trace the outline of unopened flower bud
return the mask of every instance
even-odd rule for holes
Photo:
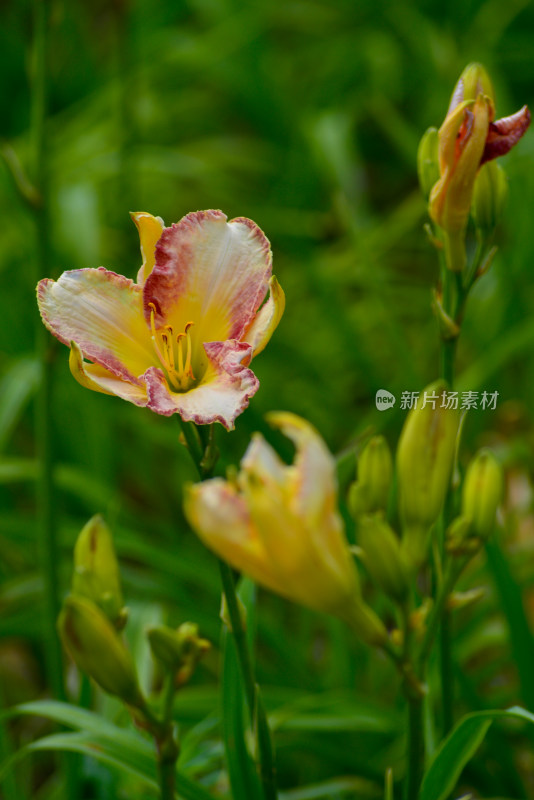
[[[212,647],[208,641],[198,636],[198,625],[188,622],[182,624],[177,630],[162,625],[151,628],[147,634],[153,655],[160,661],[166,670],[173,673],[177,673],[177,681],[181,685],[187,682],[192,674],[199,660]]]
[[[496,161],[490,161],[481,167],[475,181],[471,211],[475,225],[480,232],[487,236],[491,234],[499,222],[503,212],[508,192],[507,178],[504,171]]]
[[[124,623],[124,613],[119,568],[112,539],[111,532],[100,515],[96,515],[86,524],[79,535],[75,545],[74,554],[74,572],[72,582],[72,593],[88,598],[98,605],[115,625],[119,629]]]
[[[393,476],[393,463],[391,453],[384,436],[375,436],[367,443],[358,460],[358,481],[352,485],[349,495],[349,506],[356,519],[359,515],[386,509],[388,498]]]
[[[484,541],[491,535],[495,526],[497,509],[502,499],[503,485],[502,469],[499,463],[491,451],[487,449],[480,450],[468,466],[463,486],[462,499],[462,515],[470,520],[473,532]]]
[[[443,243],[447,266],[453,271],[463,271],[466,262],[465,245],[465,235],[477,174],[482,165],[508,152],[527,130],[530,122],[530,112],[526,106],[510,117],[495,121],[495,104],[493,86],[484,68],[479,64],[474,63],[467,66],[455,87],[445,119],[438,133],[439,179],[433,186],[429,200],[429,214],[443,232]]]
[[[470,210],[475,180],[484,152],[490,122],[493,117],[493,106],[488,97],[481,94],[474,100],[467,100],[456,106],[447,116],[439,131],[439,158],[440,178],[433,188],[429,199],[429,213],[434,221],[448,236],[446,243],[447,264],[452,271],[461,271],[465,265],[465,251],[464,238]]]
[[[452,472],[459,421],[459,412],[442,402],[448,387],[445,382],[439,381],[426,388],[420,396],[416,405],[409,413],[402,430],[397,451],[397,461],[399,508],[403,526],[402,549],[408,562],[417,568],[423,564],[427,554],[430,526],[435,523],[443,507]]]
[[[141,707],[143,702],[131,656],[124,643],[109,620],[95,603],[83,596],[71,595],[65,599],[58,621],[58,629],[62,642],[80,670],[87,674],[108,693],[117,696],[126,703],[133,706]]]
[[[433,127],[429,127],[421,139],[419,144],[417,158],[417,168],[419,181],[421,189],[426,199],[429,198],[432,188],[436,184],[440,177],[438,154],[438,130]]]
[[[409,575],[399,539],[381,514],[371,514],[360,517],[358,521],[358,541],[364,553],[364,563],[370,575],[383,590],[388,595],[401,602],[405,598],[409,585]]]
[[[448,527],[445,534],[445,546],[449,555],[456,557],[472,557],[475,553],[479,551],[482,543],[479,537],[473,534],[471,522],[467,517],[462,515],[455,518]]]
[[[472,62],[465,67],[453,91],[449,107],[447,114],[450,114],[453,109],[462,102],[468,100],[475,100],[479,94],[483,94],[495,102],[495,95],[492,83],[486,70],[480,63]]]

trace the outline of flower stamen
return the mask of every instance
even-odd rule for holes
[[[157,356],[172,389],[179,392],[184,392],[191,388],[191,384],[195,379],[191,363],[192,353],[192,346],[190,329],[194,322],[188,322],[185,327],[185,331],[176,336],[176,351],[175,349],[174,336],[172,326],[166,325],[162,331],[156,331],[155,321],[156,307],[151,301],[148,305],[150,309],[150,320],[151,336]],[[183,342],[186,338],[185,364]]]

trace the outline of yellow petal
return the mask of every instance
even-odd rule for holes
[[[186,486],[184,492],[184,512],[193,529],[207,546],[236,569],[246,573],[259,583],[278,593],[282,590],[279,581],[271,569],[270,560],[260,537],[252,522],[249,511],[234,485],[219,478],[198,484]]]
[[[130,215],[138,230],[140,241],[140,245],[143,262],[137,276],[137,284],[142,286],[152,271],[155,263],[155,248],[164,228],[163,220],[159,217],[155,217],[146,212],[131,212]]]
[[[270,295],[268,299],[257,313],[247,331],[243,334],[242,339],[247,342],[252,346],[253,356],[257,355],[265,348],[278,325],[284,312],[285,306],[285,295],[275,276],[271,276],[269,283]]]

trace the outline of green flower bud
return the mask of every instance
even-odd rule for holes
[[[401,602],[406,596],[409,585],[409,574],[399,539],[380,513],[360,517],[358,521],[358,541],[364,552],[364,563],[370,575],[383,590],[387,594]]]
[[[491,451],[487,449],[482,449],[469,464],[464,481],[462,495],[462,515],[470,520],[472,532],[484,542],[493,532],[495,526],[497,509],[501,501],[503,492],[503,478],[501,466]]]
[[[489,161],[481,167],[475,181],[471,210],[472,216],[476,227],[486,236],[491,234],[499,222],[503,212],[507,197],[508,189],[506,174],[496,161]]]
[[[480,548],[481,542],[478,537],[473,535],[471,521],[466,517],[462,515],[453,520],[447,529],[445,536],[445,544],[447,552],[452,556],[457,557],[472,557]]]
[[[417,169],[420,186],[425,197],[428,201],[432,188],[440,178],[438,155],[438,142],[439,144],[438,130],[433,127],[429,127],[421,139],[419,144],[417,156]]]
[[[70,595],[65,600],[58,621],[58,632],[65,647],[81,671],[87,674],[108,693],[117,696],[129,705],[142,707],[143,702],[131,656],[124,643],[109,620],[96,604],[85,597]]]
[[[364,504],[363,512],[368,513],[386,509],[388,498],[393,476],[393,462],[389,446],[383,436],[375,436],[367,443],[358,460],[358,482],[352,487],[359,486],[360,501]],[[358,503],[354,502],[356,511]]]
[[[402,430],[397,451],[397,461],[399,509],[403,525],[402,550],[408,562],[418,569],[424,562],[427,554],[430,526],[435,523],[442,509],[452,472],[459,421],[459,410],[446,407],[444,400],[447,387],[445,382],[439,381],[426,388],[419,398],[416,406],[409,413]]]
[[[199,660],[212,647],[208,641],[199,637],[197,625],[186,621],[176,630],[164,625],[156,626],[150,629],[147,634],[150,646],[153,654],[169,672],[177,672],[179,685],[185,684],[192,674]]]
[[[125,622],[119,568],[110,531],[100,515],[96,515],[86,524],[79,535],[75,545],[74,554],[74,572],[72,582],[72,594],[83,596],[91,600],[101,608],[109,619],[119,628],[123,626]]]

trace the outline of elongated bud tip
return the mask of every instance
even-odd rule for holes
[[[485,68],[480,63],[472,62],[465,67],[454,89],[447,114],[451,113],[457,105],[464,101],[475,100],[480,93],[490,98],[493,104],[495,103],[495,95],[493,85]]]
[[[122,640],[109,620],[94,602],[84,597],[71,595],[65,599],[58,621],[58,632],[65,647],[80,670],[86,673],[108,693],[119,697],[126,703],[133,706],[142,706],[142,700],[132,659]]]
[[[419,144],[417,156],[417,169],[420,186],[425,198],[428,200],[432,189],[439,179],[440,175],[438,155],[438,149],[439,139],[438,130],[434,127],[429,127],[421,139]]]
[[[72,593],[85,597],[97,604],[118,628],[122,627],[124,620],[124,613],[119,568],[110,530],[101,516],[97,514],[86,524],[80,533],[76,542],[74,552],[74,572],[72,582]]]
[[[501,466],[491,451],[487,449],[480,450],[468,466],[464,482],[462,496],[462,515],[467,518],[470,522],[473,533],[483,541],[487,540],[493,531],[496,523],[496,513],[502,498],[503,490],[503,476]]]

